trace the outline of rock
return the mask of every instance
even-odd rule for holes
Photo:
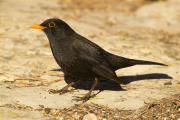
[[[49,114],[51,109],[49,108],[45,108],[44,111],[46,114]]]
[[[76,114],[74,114],[73,117],[75,120],[79,120],[79,118],[80,116]]]
[[[95,114],[91,113],[88,114],[83,117],[83,120],[97,120],[97,118]]]

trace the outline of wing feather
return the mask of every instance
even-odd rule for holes
[[[103,49],[100,47],[89,41],[87,42],[83,42],[85,43],[79,42],[77,44],[77,42],[73,44],[73,46],[74,50],[77,55],[77,60],[78,64],[80,64],[89,70],[93,72],[103,78],[110,79],[117,79],[117,76],[115,72],[112,68],[109,63],[106,59],[103,54]]]

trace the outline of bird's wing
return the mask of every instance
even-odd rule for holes
[[[115,72],[110,65],[104,56],[102,52],[103,52],[103,49],[98,46],[95,44],[88,41],[89,42],[80,43],[82,42],[75,43],[73,44],[73,48],[75,52],[77,55],[77,63],[80,64],[91,71],[100,76],[104,78],[111,79],[117,79],[116,73]]]

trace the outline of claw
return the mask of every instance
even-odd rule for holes
[[[83,103],[89,100],[92,96],[86,95],[82,97],[76,96],[72,96],[75,97],[71,100],[73,101],[77,101],[75,102],[82,101]]]

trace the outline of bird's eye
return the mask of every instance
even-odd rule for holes
[[[50,22],[52,23],[49,23],[49,27],[54,27],[55,23],[54,22]]]

